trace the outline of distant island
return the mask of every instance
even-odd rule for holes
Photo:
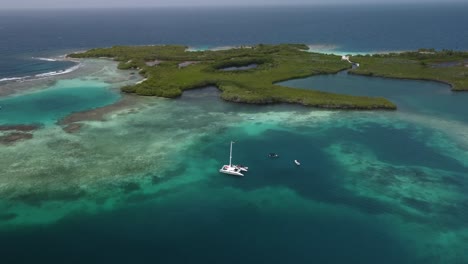
[[[347,95],[279,86],[274,84],[282,81],[322,74],[331,74],[344,70],[351,69],[352,65],[347,61],[343,61],[340,56],[307,52],[308,46],[301,44],[268,45],[260,44],[252,47],[241,47],[225,50],[188,51],[186,46],[172,45],[150,46],[118,46],[92,49],[83,53],[74,53],[67,56],[74,58],[112,58],[119,62],[119,69],[137,69],[146,79],[134,85],[122,87],[123,92],[147,96],[157,96],[171,98],[178,97],[186,90],[214,85],[220,89],[222,99],[229,101],[256,104],[291,103],[322,108],[337,109],[354,109],[358,110],[383,109],[394,110],[397,106],[385,98]],[[361,56],[353,56],[351,61],[359,63],[360,67],[350,70],[354,74],[399,78],[421,79],[441,81],[451,84],[454,90],[468,90],[468,69],[465,63],[468,58],[468,53],[448,51],[438,52],[431,50],[422,51]]]

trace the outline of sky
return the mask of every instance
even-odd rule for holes
[[[357,4],[370,3],[375,4],[418,3],[436,3],[461,2],[459,3],[467,2],[468,0],[0,0],[0,9],[17,8],[84,8],[121,7],[147,7],[170,6],[235,6],[264,5],[268,6],[277,5],[313,5],[336,4]]]

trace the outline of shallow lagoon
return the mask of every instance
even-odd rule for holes
[[[77,79],[71,80],[61,80],[46,90],[0,99],[0,106],[2,106],[0,118],[0,124],[50,124],[74,112],[82,111],[115,103],[121,97],[117,93],[109,90],[110,85],[104,82],[96,81],[89,81]]]
[[[376,77],[368,78],[370,77],[349,74],[345,70],[337,74],[323,75],[306,78],[287,81],[277,84],[286,86],[309,89],[313,89],[330,92],[364,96],[384,97],[397,104],[399,112],[407,112],[438,116],[445,118],[468,122],[468,115],[464,114],[464,110],[468,97],[468,93],[458,92],[452,92],[449,85],[443,83],[415,80],[388,79]]]
[[[467,123],[459,117],[448,118],[452,113],[439,112],[436,116],[417,106],[428,103],[413,96],[408,106],[399,104],[407,101],[394,100],[401,108],[395,112],[364,112],[328,111],[286,105],[262,106],[242,105],[222,102],[215,88],[188,91],[179,99],[142,98],[135,104],[108,114],[105,121],[85,121],[82,130],[74,134],[67,134],[60,127],[52,125],[35,132],[33,139],[0,149],[0,167],[5,168],[0,176],[1,208],[0,223],[1,227],[0,246],[8,252],[3,258],[8,262],[27,262],[31,257],[19,253],[25,248],[31,249],[36,260],[52,262],[58,258],[65,258],[72,263],[112,261],[116,263],[135,262],[214,262],[222,259],[224,263],[283,262],[421,263],[436,262],[454,263],[466,261],[465,250],[468,244],[468,201],[466,196],[468,165]],[[217,173],[220,166],[228,161],[229,140],[234,140],[234,161],[251,167],[245,178],[236,178]],[[424,90],[427,85],[441,90],[447,86],[428,82],[406,81],[412,92]],[[401,87],[400,80],[378,79],[377,87]],[[268,159],[268,152],[280,153],[280,159]],[[294,166],[293,159],[301,160],[301,167]],[[325,82],[324,86],[312,86],[330,88],[336,86]],[[306,83],[300,87],[313,87]]]
[[[221,71],[244,71],[254,69],[258,67],[258,65],[256,64],[250,64],[248,65],[236,67],[229,67],[218,69]]]

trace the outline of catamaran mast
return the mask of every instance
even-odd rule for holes
[[[232,144],[235,142],[231,141],[230,150],[230,158],[229,165],[231,168],[232,160]]]

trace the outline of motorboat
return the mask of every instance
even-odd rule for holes
[[[274,153],[270,153],[267,155],[271,158],[277,158],[280,156],[278,154]]]
[[[230,148],[230,152],[229,165],[223,165],[219,172],[232,175],[239,176],[244,176],[241,171],[247,171],[248,169],[248,167],[237,165],[232,165],[232,146],[234,142],[232,141],[231,140]]]
[[[298,166],[300,166],[301,165],[299,161],[298,160],[294,160],[294,163]]]

